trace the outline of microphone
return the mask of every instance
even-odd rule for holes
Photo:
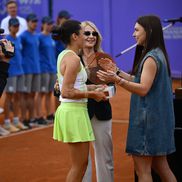
[[[164,19],[163,22],[167,23],[171,23],[182,22],[182,17],[178,17],[180,18],[168,19]]]
[[[4,33],[4,29],[0,28],[0,34],[3,34]]]

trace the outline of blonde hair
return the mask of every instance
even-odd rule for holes
[[[94,47],[94,51],[97,52],[103,52],[102,48],[101,47],[102,37],[100,32],[94,23],[90,21],[83,21],[81,24],[84,29],[86,26],[89,26],[95,30],[98,34],[97,40],[95,46]]]

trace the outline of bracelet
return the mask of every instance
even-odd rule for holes
[[[121,78],[119,77],[120,78],[116,81],[114,82],[117,84],[119,84]],[[116,77],[117,77],[117,76],[116,75]]]
[[[88,98],[88,92],[85,92],[84,95],[85,98]]]
[[[95,85],[95,89],[92,90],[95,90],[100,87],[97,85]]]
[[[124,83],[124,79],[122,77],[117,83],[117,84],[122,86]]]

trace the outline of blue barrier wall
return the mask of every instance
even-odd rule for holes
[[[181,10],[182,6],[182,0],[128,0],[64,0],[52,0],[52,15],[55,21],[59,10],[68,10],[73,16],[72,18],[82,21],[87,20],[93,21],[97,26],[101,32],[103,36],[103,48],[105,52],[110,53],[113,57],[120,52],[134,44],[135,42],[134,38],[132,37],[133,29],[136,20],[138,16],[150,14],[155,14],[159,16],[162,20],[168,18],[177,18],[182,16]],[[181,75],[182,69],[182,63],[181,59],[182,55],[182,23],[176,23],[175,25],[164,32],[165,41],[170,60],[172,72],[174,74],[178,77]],[[16,0],[19,4],[19,14],[25,17],[27,13],[32,12],[32,11],[38,14],[40,20],[42,16],[48,15],[49,11],[48,0]],[[130,71],[133,63],[134,49],[115,59],[119,67],[126,71]],[[4,5],[7,0],[0,0],[0,18],[5,17],[5,9]],[[163,23],[163,27],[169,24]]]
[[[86,0],[53,0],[53,17],[56,18],[58,12],[64,9],[68,10],[74,16],[71,18],[77,19],[81,21],[86,20],[91,20],[97,25],[101,32],[104,38],[103,43],[103,47],[106,52],[110,53],[113,57],[120,52],[134,44],[135,42],[134,38],[132,37],[133,29],[136,20],[138,16],[150,14],[155,14],[159,16],[162,20],[168,18],[176,18],[182,16],[181,10],[182,6],[182,0],[176,0],[172,1],[168,0],[159,0],[161,1],[153,0],[121,0],[94,0],[90,1]],[[171,64],[172,72],[177,74],[179,76],[182,71],[182,63],[181,59],[182,55],[182,23],[176,23],[173,27],[166,30],[164,34],[165,36],[166,46],[168,51]],[[130,71],[133,63],[134,49],[115,59],[120,68],[122,68],[126,71]],[[169,24],[163,23],[163,27]],[[174,32],[177,36],[173,37]]]

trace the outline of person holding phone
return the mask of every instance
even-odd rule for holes
[[[10,58],[6,57],[3,51],[2,46],[5,47],[6,50],[11,52],[14,53],[14,47],[11,43],[11,42],[5,39],[1,39],[3,40],[0,40],[0,98],[2,95],[7,82],[9,66],[9,62]],[[10,132],[6,130],[1,126],[0,127],[0,136],[4,136],[10,134]]]

